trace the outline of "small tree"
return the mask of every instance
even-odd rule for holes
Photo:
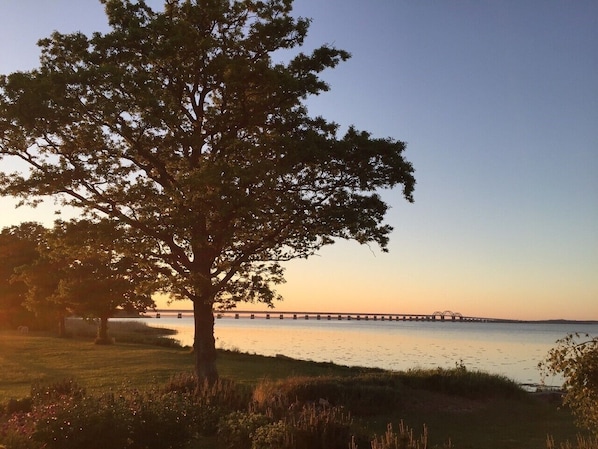
[[[545,374],[562,374],[564,378],[564,386],[565,392],[564,401],[571,409],[577,418],[580,425],[588,429],[598,436],[598,337],[591,338],[588,334],[581,335],[575,332],[557,341],[557,346],[550,350],[545,360],[538,365]]]
[[[157,289],[153,270],[140,260],[129,257],[117,249],[124,244],[124,235],[119,227],[108,221],[93,222],[82,220],[67,222],[57,222],[52,230],[35,223],[25,223],[19,226],[4,229],[0,235],[0,287],[3,293],[0,297],[0,306],[14,323],[26,311],[34,313],[38,320],[46,322],[50,319],[58,324],[58,336],[65,336],[65,317],[73,312],[85,317],[99,319],[97,343],[105,343],[110,341],[107,335],[107,321],[121,307],[131,311],[144,311],[155,304],[150,296]]]
[[[55,295],[58,287],[64,275],[62,268],[57,261],[48,258],[47,249],[48,251],[46,237],[38,243],[37,250],[40,256],[30,263],[22,266],[15,270],[15,279],[24,283],[27,289],[24,300],[22,304],[39,318],[49,319],[56,323],[59,337],[66,337],[65,319],[72,311],[72,307],[67,303],[56,300]],[[50,231],[46,230],[46,236]]]
[[[112,342],[108,335],[108,321],[120,307],[132,311],[142,312],[155,305],[151,297],[155,284],[152,271],[142,261],[127,256],[119,249],[119,245],[123,245],[123,235],[120,228],[110,221],[91,222],[86,220],[76,221],[67,222],[57,222],[52,233],[51,244],[48,256],[62,267],[62,277],[51,297],[58,304],[68,305],[74,312],[84,317],[99,319],[96,343],[105,344]]]
[[[37,324],[46,325],[49,319],[58,321],[58,335],[64,335],[64,308],[48,300],[49,296],[54,292],[60,279],[60,275],[58,267],[43,256],[43,249],[46,244],[48,230],[40,224],[28,222],[17,226],[4,228],[0,234],[0,310],[4,310],[5,318],[10,324]]]
[[[10,227],[2,229],[0,233],[0,327],[6,326],[11,327],[26,324],[29,317],[26,317],[27,312],[23,305],[24,300],[27,289],[23,282],[17,282],[15,278],[15,269],[25,264],[30,263],[38,257],[35,242],[25,238],[19,233],[19,227]],[[21,226],[27,226],[26,223]]]
[[[232,307],[240,301],[260,301],[270,305],[279,297],[273,287],[284,280],[282,262],[310,256],[337,239],[352,239],[362,244],[377,243],[386,252],[391,227],[383,222],[387,208],[378,191],[402,184],[403,196],[411,202],[415,182],[412,165],[403,158],[405,143],[391,139],[376,139],[351,127],[342,138],[337,138],[337,124],[309,116],[303,100],[329,89],[318,74],[349,58],[349,53],[325,45],[308,54],[296,51],[288,62],[276,62],[304,43],[310,20],[292,17],[292,0],[167,0],[162,13],[151,10],[143,1],[103,0],[112,30],[105,34],[54,34],[40,41],[42,52],[40,69],[0,77],[0,157],[15,158],[28,165],[31,172],[5,172],[0,175],[0,194],[16,196],[31,204],[50,194],[96,218],[109,216],[126,226],[135,244],[126,250],[134,257],[154,262],[165,289],[176,299],[187,298],[193,302],[195,326],[194,349],[197,376],[213,382],[217,377],[213,308]]]

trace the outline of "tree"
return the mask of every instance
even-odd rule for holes
[[[118,248],[123,242],[124,235],[117,226],[108,221],[92,222],[84,220],[67,222],[56,221],[54,229],[48,229],[37,223],[24,223],[18,226],[3,229],[0,235],[0,285],[2,289],[2,307],[12,322],[26,323],[21,319],[26,311],[34,313],[38,322],[47,322],[49,318],[58,325],[58,336],[66,336],[65,317],[74,313],[86,317],[99,319],[97,343],[108,343],[107,322],[119,308],[141,312],[154,305],[151,295],[156,283],[147,265],[122,253]]]
[[[563,374],[565,392],[564,401],[571,409],[581,425],[598,435],[598,337],[591,338],[589,334],[582,335],[575,333],[557,341],[557,346],[550,350],[545,360],[538,365],[545,374]]]
[[[14,280],[23,284],[26,290],[22,304],[26,309],[34,313],[38,319],[49,320],[57,326],[58,337],[66,337],[66,317],[73,311],[68,303],[56,300],[55,294],[60,283],[65,275],[59,262],[51,259],[48,255],[48,238],[51,231],[40,225],[37,225],[39,230],[38,238],[35,242],[37,257],[29,262],[16,268],[14,272]]]
[[[163,12],[154,12],[142,1],[104,0],[111,32],[91,35],[55,33],[39,42],[42,51],[39,69],[11,74],[0,80],[0,154],[7,160],[14,158],[29,165],[30,173],[6,172],[0,177],[0,192],[33,204],[46,194],[56,196],[69,205],[81,208],[90,218],[108,216],[123,223],[136,238],[130,253],[155,262],[165,289],[176,299],[187,298],[193,302],[195,326],[194,349],[197,376],[212,381],[217,379],[213,308],[234,306],[238,301],[259,301],[270,304],[279,297],[273,287],[284,280],[283,262],[296,258],[306,258],[337,239],[352,239],[362,244],[376,243],[386,252],[391,227],[383,222],[388,205],[379,197],[379,190],[402,185],[403,195],[410,202],[415,182],[412,165],[403,158],[405,143],[389,138],[379,139],[351,127],[342,138],[337,138],[338,126],[320,117],[310,118],[303,100],[329,89],[318,75],[350,57],[347,52],[325,45],[308,54],[294,50],[303,44],[310,20],[292,17],[292,0],[167,0]],[[273,61],[294,52],[287,63]]]
[[[70,222],[56,222],[53,232],[49,257],[62,267],[62,277],[51,297],[56,303],[67,305],[74,312],[84,317],[98,319],[98,331],[96,344],[109,344],[111,340],[108,335],[108,321],[120,307],[131,311],[142,312],[155,305],[151,297],[155,282],[145,263],[124,254],[119,248],[123,235],[115,224],[109,221],[92,222],[85,220],[74,220]]]
[[[24,281],[17,276],[17,272],[21,267],[32,264],[39,259],[38,243],[46,229],[35,223],[22,223],[21,225],[4,228],[0,233],[0,309],[2,313],[0,320],[0,325],[7,325],[12,326],[25,325],[32,326],[34,318],[24,305],[28,292],[28,288]]]
[[[46,328],[57,323],[59,337],[64,335],[64,321],[67,311],[63,305],[55,303],[50,297],[56,289],[61,275],[60,268],[44,256],[49,230],[40,224],[32,222],[28,222],[2,229],[0,240],[0,285],[2,289],[1,302],[9,321],[14,325],[18,324]]]

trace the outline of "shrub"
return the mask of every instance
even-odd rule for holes
[[[33,384],[31,388],[31,397],[34,404],[49,404],[61,401],[66,398],[75,399],[79,399],[85,397],[86,392],[84,388],[78,384],[74,379],[64,379],[63,380],[51,383],[38,382]]]
[[[248,387],[238,384],[231,380],[221,379],[211,384],[207,382],[199,382],[193,373],[174,375],[163,388],[162,392],[169,392],[188,396],[194,407],[194,420],[197,432],[207,437],[217,433],[219,420],[234,411],[246,410],[251,397],[251,391]]]
[[[11,449],[30,449],[58,447],[37,438],[38,427],[42,427],[63,410],[68,409],[77,401],[81,400],[85,394],[85,390],[72,379],[67,379],[52,383],[47,383],[38,382],[32,385],[30,398],[9,401],[6,407],[6,419],[0,427],[0,443],[4,444]]]
[[[172,393],[160,394],[156,392],[141,393],[137,392],[127,399],[130,425],[129,438],[131,442],[130,449],[164,449],[181,447],[191,438],[195,425],[196,417],[196,406],[188,395]]]
[[[237,383],[232,380],[224,379],[220,379],[212,384],[204,382],[199,385],[195,392],[195,400],[201,404],[217,405],[224,409],[227,413],[239,410],[245,410],[251,398],[251,388]]]
[[[41,449],[43,446],[32,440],[32,436],[36,420],[36,416],[32,413],[17,412],[13,414],[4,422],[0,426],[0,449],[5,444],[7,448],[14,449]]]
[[[271,420],[266,415],[250,412],[249,413],[237,411],[230,414],[221,419],[218,425],[218,439],[225,448],[230,449],[251,449],[252,440],[257,429],[270,423]]]
[[[65,381],[47,386],[37,385],[34,389],[34,400],[30,413],[19,412],[13,413],[0,428],[0,444],[5,444],[12,449],[38,448],[53,449],[105,449],[165,449],[181,447],[188,442],[196,431],[198,417],[206,411],[194,403],[192,395],[163,392],[156,390],[142,391],[131,389],[116,394],[107,394],[96,397],[82,395],[81,388],[71,381]]]
[[[256,430],[252,443],[252,449],[292,449],[293,445],[292,430],[288,424],[281,420],[261,427]]]
[[[299,408],[291,408],[285,417],[276,422],[255,429],[252,445],[253,449],[266,449],[270,448],[285,449],[346,449],[350,441],[358,441],[366,447],[367,440],[357,429],[351,417],[344,409],[337,407],[320,407],[313,404],[306,404]],[[355,432],[359,435],[354,437]]]
[[[19,399],[10,399],[7,403],[5,407],[4,413],[7,415],[12,415],[18,413],[29,413],[32,409],[32,398],[30,397]]]
[[[64,379],[64,380],[52,383],[47,383],[38,382],[32,385],[30,397],[19,400],[10,400],[5,407],[6,419],[0,427],[0,443],[4,444],[11,449],[35,449],[39,447],[46,447],[45,443],[34,439],[37,426],[51,418],[56,411],[69,406],[76,399],[81,399],[85,394],[85,390],[72,379]]]
[[[397,375],[390,373],[385,374],[372,374],[348,377],[295,377],[274,382],[270,381],[263,381],[255,387],[253,397],[254,403],[259,410],[265,410],[270,409],[276,412],[284,413],[292,403],[303,404],[307,403],[320,402],[331,405],[343,405],[355,415],[362,416],[381,413],[394,410],[400,401],[401,387],[401,382]]]
[[[516,382],[503,376],[495,375],[479,371],[470,371],[462,364],[452,369],[439,368],[428,370],[413,369],[398,375],[403,385],[414,388],[420,388],[443,393],[456,395],[472,399],[492,397],[513,398],[523,398],[526,393]]]
[[[564,338],[557,341],[557,346],[550,350],[545,360],[538,365],[543,373],[562,374],[565,380],[563,386],[565,390],[564,403],[568,405],[577,419],[579,425],[586,428],[598,436],[598,337],[590,338],[589,334],[581,335],[576,333],[568,335]]]
[[[164,385],[161,390],[165,392],[175,392],[185,394],[193,394],[198,387],[198,381],[196,376],[192,373],[180,373],[170,377],[168,381]]]
[[[211,384],[207,382],[199,382],[196,376],[191,373],[181,373],[170,378],[166,384],[161,390],[165,392],[174,392],[191,395],[196,403],[207,405],[217,405],[230,412],[240,410],[245,410],[251,399],[251,389],[248,387],[227,379],[220,379]]]
[[[44,418],[37,422],[33,435],[34,440],[45,444],[48,449],[81,449],[126,448],[128,437],[128,430],[127,407],[123,400],[116,400],[111,396],[105,396],[97,398],[90,397],[74,400],[66,400],[45,406],[41,409]]]
[[[353,436],[354,425],[351,416],[341,408],[335,407],[327,407],[321,408],[313,404],[303,407],[297,416],[291,416],[289,424],[293,431],[294,449],[345,449]]]

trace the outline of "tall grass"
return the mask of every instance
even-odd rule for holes
[[[445,393],[453,394],[472,399],[493,397],[512,398],[522,398],[527,394],[518,383],[504,376],[491,374],[481,371],[474,371],[466,369],[463,365],[459,365],[452,369],[439,368],[433,369],[411,369],[405,372],[396,374],[403,385],[413,388],[418,388]]]
[[[388,424],[385,434],[380,436],[375,435],[371,442],[371,449],[427,449],[428,443],[427,427],[423,426],[423,431],[419,438],[415,437],[414,431],[410,428],[401,420],[397,431],[393,429],[392,424]],[[357,449],[353,440],[351,449]],[[450,447],[450,444],[445,447]]]
[[[412,370],[405,372],[387,372],[358,374],[349,377],[331,376],[309,377],[289,377],[276,381],[264,380],[254,389],[254,401],[260,408],[284,408],[297,401],[318,400],[332,405],[343,404],[350,408],[354,414],[362,416],[390,413],[401,405],[410,391],[417,389],[436,392],[473,399],[488,399],[493,397],[523,399],[527,394],[518,384],[502,376],[494,376],[486,373],[466,370],[462,368],[448,369],[439,368],[431,370]]]
[[[578,435],[575,441],[572,443],[569,441],[562,442],[558,444],[555,442],[553,437],[549,435],[547,438],[546,448],[549,449],[598,449],[598,436],[586,436]]]
[[[120,342],[146,344],[158,346],[171,347],[180,347],[180,343],[171,337],[177,333],[175,330],[148,326],[147,323],[133,320],[121,320],[115,321],[109,319],[108,328],[109,338],[112,338],[114,342]],[[70,318],[66,320],[66,330],[68,337],[94,339],[97,335],[97,327],[98,323],[94,320],[86,320],[78,318]]]
[[[402,397],[402,384],[399,376],[393,373],[376,373],[374,374],[358,374],[350,377],[339,376],[300,377],[294,376],[276,381],[264,380],[255,387],[253,395],[254,404],[261,410],[270,409],[274,410],[287,409],[293,404],[313,401],[331,406],[344,405],[356,415],[365,416],[388,412],[396,408]]]

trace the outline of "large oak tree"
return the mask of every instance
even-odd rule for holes
[[[41,63],[39,69],[11,74],[0,81],[0,154],[4,158],[0,194],[21,197],[26,204],[50,194],[92,216],[108,216],[120,221],[136,236],[135,254],[158,263],[164,289],[177,298],[189,298],[193,303],[195,322],[194,350],[198,377],[215,380],[214,307],[231,307],[239,301],[259,301],[271,304],[278,297],[273,287],[283,281],[283,262],[296,258],[306,258],[337,239],[353,239],[362,244],[377,243],[385,251],[391,227],[383,222],[387,208],[378,191],[401,185],[404,197],[411,202],[415,182],[412,165],[403,158],[404,143],[390,138],[378,139],[352,128],[337,138],[337,125],[320,117],[309,117],[304,100],[329,89],[318,74],[350,57],[347,52],[325,45],[307,54],[300,51],[310,20],[292,17],[292,0],[168,0],[161,12],[152,11],[143,1],[103,0],[112,31],[92,35],[55,33],[41,41]],[[29,173],[8,170],[11,157],[29,165]]]

